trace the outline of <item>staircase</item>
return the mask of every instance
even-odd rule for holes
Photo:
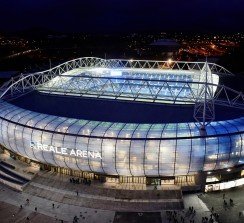
[[[0,182],[16,190],[21,191],[23,190],[24,186],[26,186],[29,181],[29,180],[22,176],[17,172],[14,170],[15,168],[14,166],[3,161],[1,161],[0,164]]]

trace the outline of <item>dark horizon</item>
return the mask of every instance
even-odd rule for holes
[[[115,2],[107,0],[103,1],[85,1],[72,0],[68,1],[64,0],[20,1],[22,0],[12,0],[2,3],[0,11],[0,18],[2,22],[0,25],[0,32],[12,32],[33,29],[33,27],[39,27],[56,32],[68,33],[77,32],[75,33],[108,34],[139,32],[200,32],[240,32],[244,31],[244,23],[242,23],[242,16],[244,9],[244,2],[240,0],[233,0],[231,4],[218,0],[193,0],[183,1],[179,0],[163,2],[160,0],[143,0],[139,1],[119,0]]]
[[[81,31],[76,31],[58,30],[54,28],[50,28],[37,26],[32,26],[34,27],[15,29],[17,30],[0,30],[0,34],[7,35],[25,36],[36,37],[34,36],[42,37],[46,35],[76,35],[107,36],[113,36],[134,35],[132,34],[141,35],[148,35],[153,34],[151,35],[168,34],[181,34],[187,36],[199,34],[200,35],[208,35],[206,34],[215,35],[220,35],[239,34],[237,33],[243,34],[244,30],[230,30],[232,31],[226,30],[225,31],[219,30],[212,30],[214,31],[208,30],[209,31],[201,30],[189,30],[191,31],[172,29],[173,30],[168,29],[160,30],[140,30],[132,32],[127,30],[119,32],[111,31],[103,32]]]

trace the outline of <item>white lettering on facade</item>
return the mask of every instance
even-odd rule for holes
[[[55,150],[53,146],[50,146],[49,149],[50,153],[51,151],[55,153]]]
[[[76,152],[77,156],[84,157],[82,155],[82,151],[81,150],[77,150]]]
[[[61,152],[63,155],[67,155],[67,148],[63,148],[62,146],[61,151]]]
[[[43,145],[43,149],[44,151],[48,151],[48,146],[47,145]]]
[[[83,151],[83,157],[87,157],[87,151]]]
[[[88,156],[92,157],[92,158],[96,157],[94,155],[94,151],[88,151]]]
[[[63,154],[61,152],[61,148],[55,147],[56,153],[59,154]]]
[[[48,145],[37,142],[30,141],[30,148],[36,150],[40,150],[50,152],[54,152],[52,153],[66,155],[79,157],[88,158],[102,159],[101,155],[99,152],[95,151],[91,151],[76,149],[70,149],[63,147],[57,147],[52,145]]]
[[[95,158],[99,158],[102,159],[101,154],[97,152],[96,154],[95,152]]]
[[[75,150],[73,148],[70,153],[70,156],[77,156]]]

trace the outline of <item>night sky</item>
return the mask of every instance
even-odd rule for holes
[[[82,32],[103,33],[132,32],[142,31],[146,32],[151,31],[223,31],[244,31],[244,0],[166,0],[98,0],[1,0],[0,13],[0,31],[15,31],[39,27],[64,32]]]

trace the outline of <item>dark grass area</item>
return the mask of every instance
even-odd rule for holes
[[[91,99],[79,97],[63,96],[57,96],[35,92],[32,92],[15,99],[12,103],[20,107],[37,112],[65,117],[89,120],[115,122],[138,123],[171,123],[194,122],[193,114],[194,112],[194,106],[190,105],[174,105],[160,104],[136,102],[120,101],[100,99]],[[244,110],[230,108],[230,107],[215,106],[216,117],[215,120],[226,120],[244,116]]]
[[[244,186],[231,189],[216,192],[212,192],[204,194],[198,197],[209,207],[210,211],[212,207],[214,207],[214,211],[220,215],[220,222],[225,223],[243,223],[244,221],[244,216],[240,217],[239,216],[239,212],[243,211],[244,213]],[[225,199],[227,203],[227,205],[225,208],[224,203],[223,194],[225,194]],[[230,203],[229,199],[230,199],[234,200],[233,205],[230,205]]]

